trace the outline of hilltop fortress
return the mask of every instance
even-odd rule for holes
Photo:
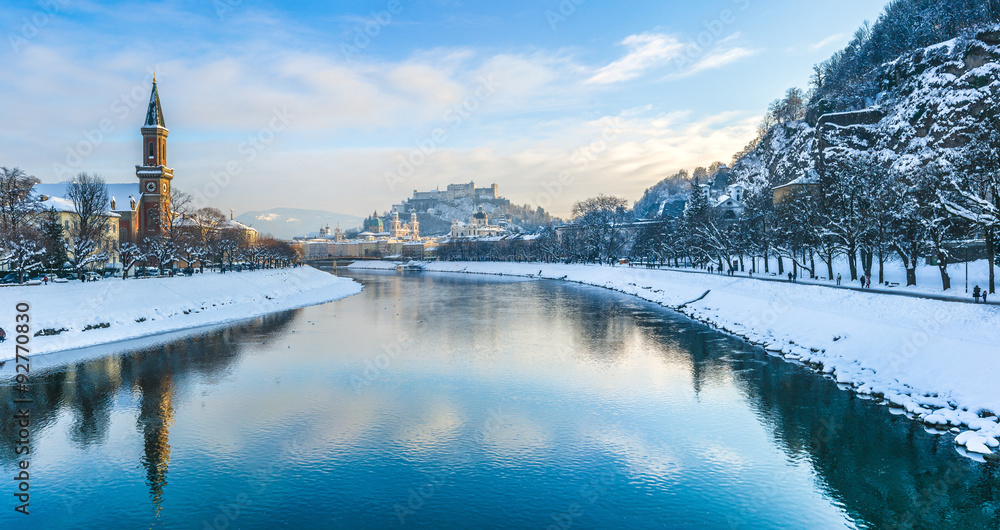
[[[402,203],[394,206],[398,211],[405,213],[425,213],[436,208],[441,203],[452,203],[469,202],[476,205],[491,204],[498,207],[510,205],[510,201],[500,196],[497,184],[482,188],[477,188],[474,181],[466,184],[449,184],[445,190],[420,191],[414,190],[412,197]],[[476,211],[473,206],[470,211]]]

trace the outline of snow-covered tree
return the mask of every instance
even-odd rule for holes
[[[25,228],[31,225],[35,215],[43,209],[37,197],[32,194],[32,188],[40,180],[27,174],[19,168],[0,167],[0,242],[5,241],[11,243],[19,241]]]
[[[114,242],[108,230],[110,221],[109,210],[110,199],[104,179],[98,175],[81,172],[67,188],[67,198],[73,201],[75,217],[69,231],[72,244],[73,260],[76,270],[81,273],[81,280],[85,278],[83,274],[90,264],[107,262],[114,247]]]
[[[146,238],[140,244],[141,250],[147,259],[154,259],[161,275],[163,274],[166,268],[171,266],[176,261],[180,258],[180,249],[172,239],[165,235],[160,235]]]
[[[572,211],[574,221],[580,228],[582,232],[582,242],[586,248],[586,256],[593,261],[605,261],[611,263],[624,253],[630,241],[628,234],[624,228],[632,221],[632,214],[628,207],[628,202],[622,198],[602,195],[574,203]]]
[[[138,263],[143,262],[147,259],[145,252],[142,247],[134,243],[128,242],[123,242],[120,246],[118,250],[123,273],[123,280],[127,279],[129,271]]]

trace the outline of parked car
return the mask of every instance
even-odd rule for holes
[[[95,272],[86,272],[84,276],[86,282],[94,281],[97,281],[101,279],[101,275]]]
[[[79,280],[79,277],[77,273],[61,273],[60,278],[70,281]]]
[[[0,284],[13,284],[18,282],[18,272],[9,273],[0,280]]]

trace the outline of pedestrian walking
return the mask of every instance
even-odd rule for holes
[[[841,286],[842,278],[841,274],[838,273],[837,277],[836,278],[836,284],[837,286]]]
[[[0,343],[5,342],[6,338],[6,333],[4,329],[2,328],[0,328]]]
[[[987,301],[987,297],[988,291],[987,289],[983,289],[982,292],[982,298],[984,303],[988,302]]]
[[[867,276],[866,288],[869,289],[870,289],[871,285],[871,275]]]
[[[973,296],[976,303],[979,303],[981,295],[981,289],[978,285],[974,287],[973,292]]]

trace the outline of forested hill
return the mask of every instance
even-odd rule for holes
[[[1000,25],[965,29],[955,38],[907,52],[870,70],[860,78],[835,84],[831,81],[806,104],[800,100],[796,106],[794,90],[773,105],[761,130],[761,137],[738,156],[733,169],[734,179],[746,184],[752,190],[766,194],[771,187],[808,176],[822,164],[841,163],[847,158],[867,157],[869,162],[896,174],[927,170],[930,165],[943,172],[958,171],[997,146],[996,137],[999,126],[997,105],[1000,95]],[[874,96],[865,107],[853,108],[858,100],[854,94],[837,100],[835,94],[848,93],[852,83],[863,83]],[[852,112],[827,112],[824,106],[841,108]]]
[[[870,106],[884,88],[872,74],[877,72],[884,64],[912,51],[956,38],[974,28],[1000,23],[1000,0],[894,0],[887,5],[885,11],[874,24],[865,23],[855,34],[848,46],[823,63],[816,66],[812,82],[815,90],[811,103],[812,110],[819,113],[851,111]]]

